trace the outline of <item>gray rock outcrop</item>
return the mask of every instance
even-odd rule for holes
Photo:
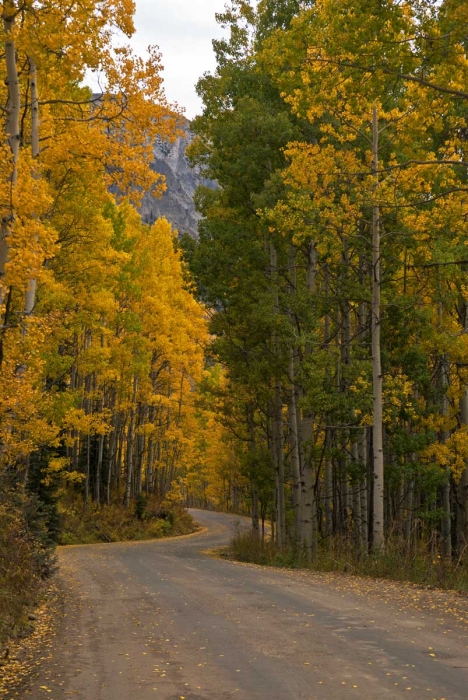
[[[191,142],[193,137],[187,124],[186,135],[177,139],[174,143],[160,141],[154,145],[154,159],[151,167],[156,171],[164,175],[166,179],[167,190],[160,199],[154,197],[150,194],[145,194],[140,211],[144,223],[152,224],[157,218],[165,217],[181,235],[187,233],[194,238],[198,237],[198,222],[201,218],[200,214],[196,211],[193,199],[196,188],[201,184],[214,188],[216,184],[203,178],[197,168],[192,168],[186,154],[186,148]]]

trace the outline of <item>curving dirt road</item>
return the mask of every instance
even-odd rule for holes
[[[194,510],[195,518],[208,529],[197,536],[158,542],[73,547],[60,549],[61,579],[67,590],[66,613],[49,658],[44,660],[40,673],[20,695],[31,700],[230,700],[373,700],[378,698],[418,700],[468,700],[468,623],[467,598],[383,582],[365,581],[351,577],[264,569],[211,558],[202,551],[225,544],[237,518]]]

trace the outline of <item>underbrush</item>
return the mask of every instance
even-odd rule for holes
[[[47,514],[41,502],[33,495],[25,493],[21,487],[14,488],[2,482],[0,490],[0,649],[9,637],[19,637],[29,632],[31,628],[31,610],[37,603],[40,598],[42,583],[54,570],[53,543],[48,529]]]
[[[250,530],[239,530],[221,555],[233,560],[269,566],[306,569],[323,572],[341,572],[360,576],[404,581],[434,587],[468,593],[468,565],[466,560],[456,559],[448,561],[430,552],[430,548],[422,543],[417,549],[410,548],[405,542],[398,538],[391,539],[387,544],[385,552],[381,554],[367,554],[344,539],[337,538],[321,546],[313,562],[308,562],[303,551],[296,547],[289,546],[282,550],[270,539],[264,541]]]
[[[90,544],[104,542],[133,541],[183,535],[196,531],[194,520],[182,506],[167,501],[161,502],[152,497],[148,498],[142,497],[128,509],[122,504],[101,505],[89,504],[86,509],[82,499],[74,498],[63,497],[60,502],[61,527],[59,537],[59,544],[65,545],[82,544]]]

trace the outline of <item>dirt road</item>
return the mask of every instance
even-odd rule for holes
[[[466,598],[399,585],[332,575],[264,569],[211,558],[202,551],[227,543],[236,517],[193,511],[196,518],[208,531],[188,538],[147,543],[118,544],[62,548],[60,552],[61,578],[67,590],[66,615],[56,637],[50,657],[45,659],[40,673],[20,695],[26,700],[218,700],[373,700],[378,698],[418,700],[468,700],[468,615]]]

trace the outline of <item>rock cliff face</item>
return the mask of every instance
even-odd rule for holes
[[[194,238],[198,237],[197,225],[201,217],[195,209],[193,198],[196,189],[201,183],[214,188],[216,184],[205,179],[201,176],[197,168],[192,168],[186,155],[186,149],[193,137],[187,125],[186,136],[178,139],[175,143],[159,142],[155,144],[152,168],[166,177],[167,190],[161,199],[153,197],[149,194],[145,194],[140,211],[143,221],[151,225],[158,217],[164,217],[170,221],[180,234],[188,233]]]

